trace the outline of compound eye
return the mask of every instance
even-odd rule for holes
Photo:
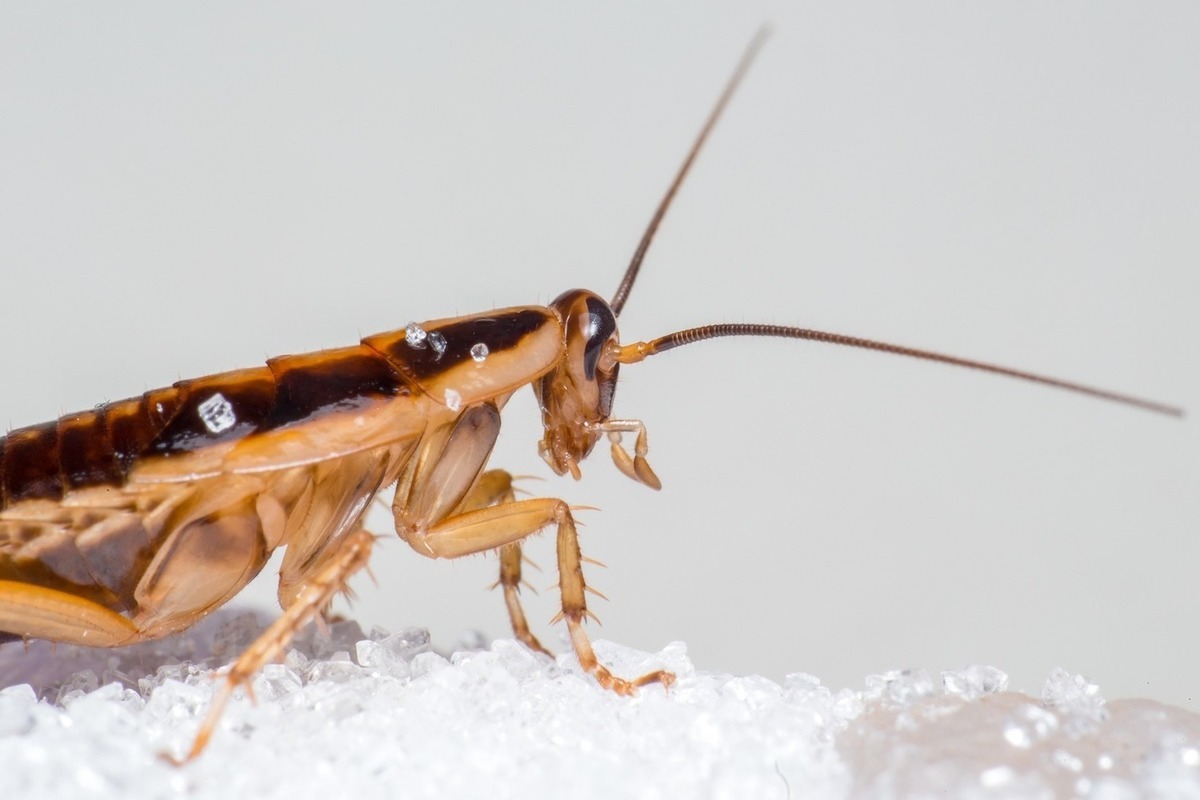
[[[606,346],[617,330],[616,318],[608,304],[597,298],[587,298],[586,303],[588,313],[587,332],[583,362],[584,374],[588,381],[595,380],[597,366]]]

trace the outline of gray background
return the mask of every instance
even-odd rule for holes
[[[713,320],[791,323],[947,350],[1200,408],[1200,360],[1198,30],[1194,3],[890,2],[627,5],[584,10],[551,3],[499,9],[490,5],[5,5],[0,26],[0,418],[14,428],[187,377],[258,364],[268,355],[338,346],[409,321],[547,300],[575,285],[611,293],[647,219],[753,29],[770,20],[776,32],[669,216],[621,323],[627,341]],[[530,392],[512,402],[494,464],[551,478],[527,487],[604,509],[584,514],[584,552],[611,565],[589,575],[613,602],[596,604],[604,636],[650,650],[683,638],[700,668],[745,673],[811,672],[836,688],[888,668],[993,663],[1033,691],[1054,664],[1091,675],[1109,696],[1146,695],[1199,708],[1196,582],[1200,512],[1197,425],[960,370],[800,343],[732,340],[693,347],[625,370],[616,412],[647,421],[661,494],[630,483],[598,452],[580,484],[552,477],[534,453],[539,424]],[[507,629],[490,557],[428,563],[389,537],[372,560],[379,587],[360,577],[356,613],[368,624],[429,626],[444,646],[470,627],[501,636]],[[528,600],[539,633],[556,609],[552,591]],[[553,584],[551,536],[528,548],[547,571],[533,582]],[[270,605],[274,578],[265,574],[246,597]]]

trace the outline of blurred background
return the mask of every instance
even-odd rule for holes
[[[775,32],[665,221],[620,324],[628,342],[711,321],[757,321],[802,325],[985,359],[1200,409],[1200,193],[1197,8],[1193,3],[862,2],[838,3],[521,4],[70,4],[8,6],[0,35],[0,420],[15,428],[189,377],[257,364],[272,355],[339,346],[406,322],[548,300],[577,285],[611,295],[645,224],[746,43],[764,21]],[[811,344],[743,339],[700,344],[623,370],[615,413],[646,420],[661,493],[630,483],[598,451],[578,484],[554,477],[535,454],[541,426],[530,391],[512,401],[492,464],[547,479],[524,487],[603,510],[581,514],[583,552],[610,565],[587,575],[612,601],[593,604],[604,625],[592,634],[649,650],[683,639],[699,668],[774,677],[808,671],[836,689],[886,669],[994,663],[1034,693],[1054,665],[1090,676],[1109,697],[1144,695],[1200,710],[1197,582],[1200,524],[1200,438],[1194,417],[1180,421],[963,370]],[[443,648],[469,630],[508,635],[493,556],[429,563],[392,536],[379,546],[352,612],[367,626],[427,626]],[[552,535],[526,548],[544,569],[526,603],[537,634],[559,647]],[[241,600],[273,608],[270,567]],[[388,533],[390,516],[380,512],[371,527]]]

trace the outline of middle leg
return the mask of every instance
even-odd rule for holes
[[[508,543],[499,548],[499,580],[492,587],[501,586],[514,637],[531,649],[552,657],[553,653],[544,647],[532,633],[521,604],[519,594],[522,583],[523,555],[520,541]],[[482,473],[478,482],[463,502],[463,510],[468,511],[506,503],[512,503],[516,500],[513,485],[513,477],[508,471],[496,469]]]

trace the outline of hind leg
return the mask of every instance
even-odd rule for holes
[[[336,551],[325,560],[321,569],[298,588],[293,601],[279,618],[250,645],[233,664],[217,694],[185,760],[192,760],[201,753],[211,737],[229,699],[236,688],[246,685],[261,667],[279,657],[299,630],[323,611],[337,594],[345,591],[347,582],[352,575],[367,564],[374,537],[360,528],[342,540]]]

